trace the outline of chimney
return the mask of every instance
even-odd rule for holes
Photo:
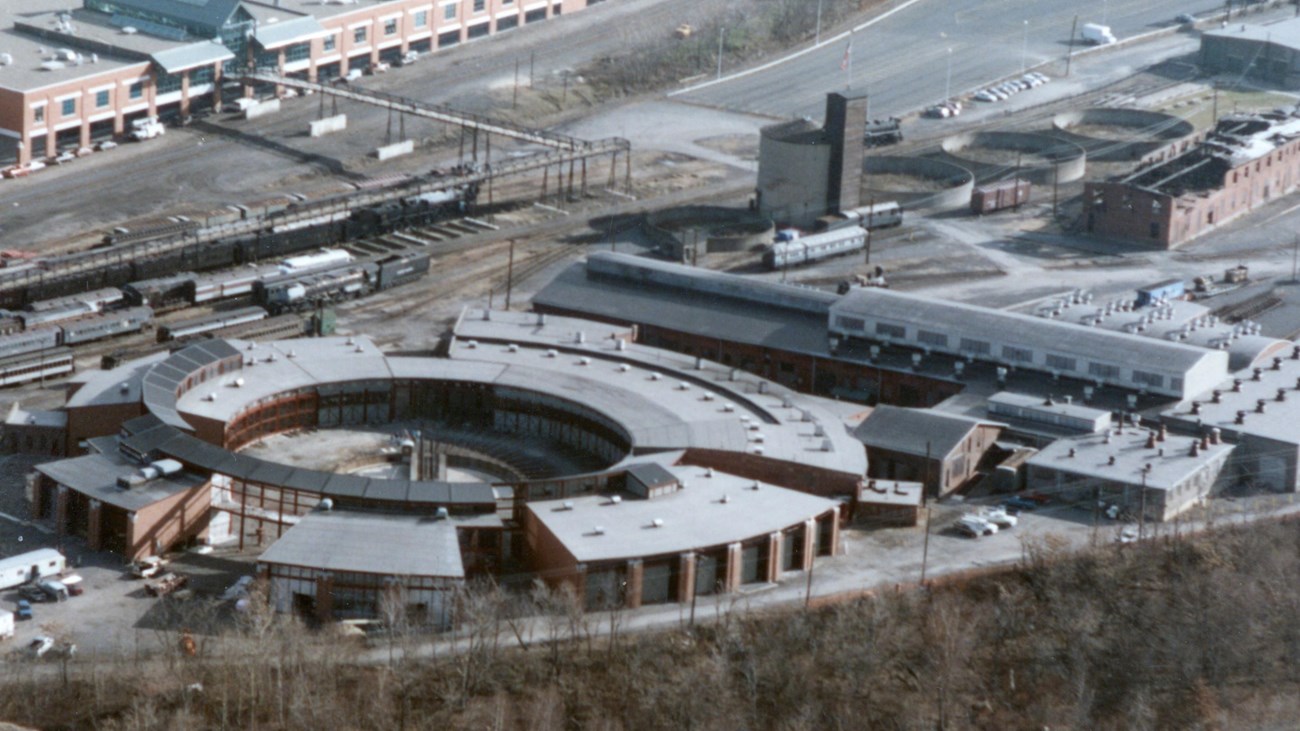
[[[1190,413],[1193,415],[1200,415],[1201,406],[1200,402],[1194,400],[1191,404],[1191,409]]]
[[[1232,389],[1233,392],[1241,392],[1242,386],[1242,379],[1234,379]]]
[[[1272,360],[1272,370],[1276,371],[1281,369],[1282,358],[1278,357],[1274,357]]]
[[[1200,452],[1200,447],[1199,443],[1193,440],[1190,451],[1190,456],[1194,458],[1199,456]]]
[[[1212,393],[1212,403],[1217,404],[1221,403],[1222,393],[1221,391],[1216,389]],[[1300,377],[1297,380],[1297,388],[1300,389]]]
[[[1200,442],[1200,446],[1202,450],[1208,450],[1210,443],[1210,439],[1208,435],[1202,435]]]
[[[1278,388],[1276,394],[1276,401],[1280,402],[1284,402],[1286,399],[1286,389],[1282,388]]]
[[[1116,463],[1116,458],[1114,455],[1110,455],[1108,459],[1108,465],[1113,467]]]
[[[1234,424],[1240,425],[1244,424],[1247,413],[1245,410],[1237,410]]]
[[[1070,447],[1068,453],[1068,457],[1071,458],[1075,458],[1076,456],[1076,450],[1074,447]]]
[[[1221,430],[1218,428],[1212,428],[1210,432],[1210,444],[1216,445],[1220,444],[1221,440]]]
[[[827,186],[826,210],[833,213],[858,207],[861,195],[861,162],[863,158],[868,100],[865,94],[850,97],[837,93],[829,93],[827,97],[824,130],[830,143],[830,155]]]
[[[1257,382],[1261,380],[1263,369],[1258,367],[1254,367],[1252,371],[1252,380]]]
[[[1300,345],[1298,345],[1293,347],[1291,358],[1293,360],[1300,360]]]
[[[1256,403],[1256,412],[1261,414],[1265,413],[1266,407],[1266,400],[1262,399],[1258,399]]]
[[[1150,449],[1156,448],[1156,434],[1153,432],[1149,432],[1146,443],[1145,448]]]
[[[1163,442],[1167,440],[1168,434],[1167,426],[1163,423],[1159,426],[1159,430],[1157,436],[1158,441]]]

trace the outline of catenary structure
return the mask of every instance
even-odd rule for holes
[[[365,2],[214,0],[85,0],[72,10],[66,0],[36,0],[0,7],[0,131],[0,160],[12,158],[20,165],[91,145],[93,141],[125,133],[135,119],[221,106],[223,82],[238,80],[240,69],[256,68],[314,81],[322,81],[405,59],[410,52],[427,53],[585,8],[598,0],[369,0]]]
[[[39,465],[32,506],[35,517],[53,521],[58,532],[84,536],[92,548],[109,548],[132,558],[196,541],[270,545],[260,557],[277,608],[322,616],[373,616],[396,604],[434,625],[448,623],[452,592],[476,575],[536,578],[570,586],[589,608],[672,601],[778,579],[783,571],[810,569],[814,557],[838,552],[838,532],[866,475],[867,456],[832,404],[717,364],[632,343],[627,328],[547,315],[470,310],[454,326],[445,357],[401,357],[385,354],[363,337],[266,342],[212,340],[83,377],[69,389],[66,442],[79,456]],[[278,433],[323,429],[389,431],[406,437],[375,459],[388,473],[328,472],[258,457],[242,449]]]

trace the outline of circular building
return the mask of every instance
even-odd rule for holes
[[[998,180],[1015,176],[1041,184],[1075,181],[1083,177],[1086,166],[1086,154],[1083,148],[1071,142],[1043,134],[1020,132],[994,131],[980,131],[945,138],[940,148],[949,156],[951,161],[973,172],[978,180]]]
[[[1093,108],[1080,111],[1062,113],[1053,118],[1053,135],[1085,148],[1090,159],[1105,162],[1129,162],[1183,152],[1190,145],[1195,133],[1192,124],[1176,116],[1150,110],[1110,108]]]
[[[923,209],[942,210],[969,206],[975,176],[963,166],[933,158],[898,156],[875,156],[865,158],[863,169],[867,176],[865,195],[870,199],[880,201],[893,200],[909,210]]]
[[[375,616],[395,586],[412,615],[437,626],[449,622],[452,592],[474,575],[527,572],[570,587],[591,607],[688,600],[695,595],[775,580],[783,570],[809,570],[814,557],[837,551],[841,496],[855,495],[867,467],[863,447],[818,403],[772,383],[696,359],[629,343],[624,329],[589,321],[479,310],[466,312],[455,327],[447,358],[386,355],[365,338],[320,338],[277,342],[211,341],[83,377],[66,406],[71,444],[84,444],[88,454],[40,466],[32,509],[59,529],[134,558],[194,541],[245,546],[270,544],[259,559],[278,609],[324,616]],[[330,429],[393,430],[387,477],[326,471],[248,453],[244,448],[272,435]]]

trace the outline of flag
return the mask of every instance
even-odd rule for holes
[[[851,62],[852,44],[852,39],[850,38],[846,46],[843,58],[840,67],[842,71],[847,71]]]

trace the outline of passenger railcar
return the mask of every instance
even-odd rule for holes
[[[57,347],[35,353],[27,353],[0,358],[0,386],[7,386],[66,375],[75,372],[75,364],[72,350],[67,347]]]
[[[266,319],[268,311],[261,307],[246,307],[183,320],[158,326],[157,331],[157,342],[166,342],[241,324]]]
[[[764,263],[767,268],[772,270],[801,265],[863,250],[865,246],[867,231],[860,227],[854,226],[802,237],[794,233],[786,240],[777,240],[764,255]]]
[[[147,305],[119,310],[68,323],[61,327],[62,335],[60,343],[64,345],[74,345],[124,334],[139,332],[149,326],[153,322],[154,310]]]

